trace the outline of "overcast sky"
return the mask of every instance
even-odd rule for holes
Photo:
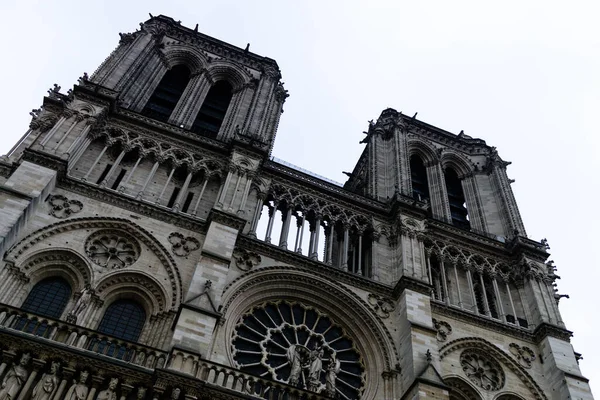
[[[243,48],[249,42],[251,51],[277,60],[289,93],[274,149],[274,156],[342,183],[346,180],[341,171],[351,171],[364,146],[359,144],[369,119],[376,119],[384,108],[391,107],[442,129],[484,139],[489,145],[496,146],[502,158],[513,162],[508,171],[529,237],[536,240],[547,238],[558,270],[560,292],[572,296],[559,304],[567,327],[575,332],[572,342],[576,351],[583,353],[582,370],[598,393],[600,386],[599,303],[600,272],[596,250],[600,220],[597,204],[600,187],[596,174],[599,170],[600,82],[600,31],[598,2],[505,1],[492,5],[483,1],[340,2],[226,1],[146,1],[133,5],[129,1],[73,2],[4,1],[0,2],[2,21],[0,32],[4,38],[0,67],[2,130],[0,154],[4,154],[28,128],[30,110],[39,107],[47,89],[57,82],[65,93],[86,70],[90,75],[118,44],[118,33],[134,31],[149,13],[169,15],[192,29],[198,22],[200,31]]]

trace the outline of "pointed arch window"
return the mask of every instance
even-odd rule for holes
[[[212,138],[216,138],[224,119],[233,95],[233,88],[229,82],[222,80],[217,82],[211,87],[197,116],[192,126],[191,130],[196,133]]]
[[[104,334],[128,341],[137,341],[144,325],[146,318],[146,313],[143,307],[138,303],[132,300],[126,299],[116,301],[109,305],[98,327],[98,331]]]
[[[163,122],[167,122],[178,102],[190,79],[190,71],[185,65],[177,65],[166,72],[162,79],[142,111],[142,114]]]
[[[427,173],[426,168],[420,156],[415,154],[410,157],[410,161],[411,179],[412,185],[413,197],[418,200],[424,200],[430,197],[429,193],[429,189],[427,177]]]
[[[466,201],[462,187],[462,182],[455,170],[449,166],[444,173],[445,181],[448,197],[452,222],[454,225],[462,228],[469,229],[470,227],[470,223],[468,217],[468,212],[466,206]]]
[[[51,277],[43,280],[37,283],[30,292],[27,297],[21,308],[25,311],[41,315],[46,317],[59,319],[62,314],[71,296],[72,290],[68,282],[62,278],[58,277]]]

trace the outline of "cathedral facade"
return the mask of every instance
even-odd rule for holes
[[[51,88],[20,141],[0,161],[0,400],[52,400],[341,399],[538,400],[593,399],[587,379],[583,377],[558,308],[555,267],[548,259],[547,244],[527,238],[506,170],[509,164],[481,139],[450,133],[388,108],[365,131],[365,150],[343,186],[270,157],[286,94],[276,61],[214,39],[164,16],[152,17],[133,33],[121,34],[119,44],[92,75],[84,74],[70,91]]]

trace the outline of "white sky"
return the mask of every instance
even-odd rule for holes
[[[600,282],[598,259],[591,251],[598,245],[599,213],[592,208],[600,194],[598,178],[600,141],[596,128],[600,125],[600,31],[598,2],[508,1],[495,3],[478,1],[372,1],[368,2],[198,1],[90,2],[66,1],[0,1],[0,35],[4,38],[0,68],[0,84],[6,92],[0,99],[3,123],[0,154],[4,154],[27,129],[30,109],[39,107],[47,89],[57,82],[65,93],[85,71],[90,74],[118,44],[118,33],[134,31],[149,13],[169,15],[192,29],[198,22],[200,31],[243,48],[249,41],[253,52],[277,60],[290,94],[280,123],[274,156],[343,183],[342,170],[351,171],[364,146],[358,144],[369,119],[376,119],[384,108],[391,107],[431,124],[454,133],[464,132],[497,147],[503,159],[515,162],[508,170],[529,237],[538,240],[547,237],[558,269],[560,293],[571,294],[571,299],[562,299],[560,308],[568,328],[576,333],[572,341],[576,351],[583,353],[582,372],[596,389],[600,387],[600,361],[598,299],[593,296]]]

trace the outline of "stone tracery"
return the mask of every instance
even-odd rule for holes
[[[118,269],[126,267],[134,263],[138,258],[140,254],[140,245],[134,238],[124,232],[104,230],[100,230],[89,236],[85,243],[86,253],[95,264],[110,269]]]
[[[352,341],[338,325],[328,316],[317,309],[295,302],[280,301],[263,303],[254,307],[243,316],[236,325],[232,342],[234,360],[242,370],[317,392],[339,393],[341,398],[352,399],[359,398],[365,379],[363,361]]]

